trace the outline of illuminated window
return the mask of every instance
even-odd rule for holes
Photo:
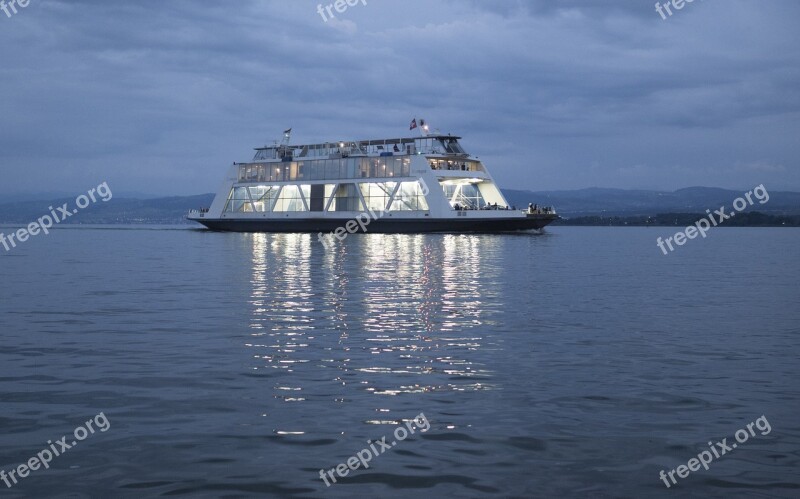
[[[397,184],[396,182],[379,182],[377,183],[363,183],[359,184],[363,197],[368,209],[373,210],[386,210],[389,199]]]
[[[416,180],[409,182],[401,182],[393,200],[390,211],[423,211],[429,209],[422,187]]]
[[[469,209],[481,209],[486,206],[486,202],[477,186],[473,184],[442,184],[443,189],[446,196],[450,202],[451,206],[455,206],[457,204],[462,207]]]
[[[343,183],[345,184],[340,184],[336,190],[335,197],[329,207],[329,211],[364,211],[364,208],[360,198],[356,184],[350,183]]]
[[[224,211],[237,213],[250,212],[254,211],[248,195],[246,187],[234,187],[231,191],[229,198]]]
[[[309,211],[303,198],[310,196],[310,185],[287,185],[282,188],[279,196],[275,203],[273,210],[275,212],[292,212]]]
[[[274,202],[277,198],[280,188],[279,186],[255,186],[249,188],[255,212],[271,212]]]

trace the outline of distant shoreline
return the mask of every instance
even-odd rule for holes
[[[667,213],[651,216],[593,216],[565,217],[553,223],[553,225],[570,226],[627,226],[658,227],[683,227],[693,225],[699,220],[704,218],[708,215],[695,213]],[[727,220],[720,224],[721,227],[800,227],[800,216],[774,216],[755,211],[739,213],[738,218]]]

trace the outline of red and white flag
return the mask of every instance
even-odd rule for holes
[[[417,128],[417,125],[416,118],[414,118],[411,123],[410,126],[410,130]]]

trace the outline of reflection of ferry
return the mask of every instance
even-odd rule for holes
[[[289,145],[289,129],[281,144],[256,149],[255,157],[248,163],[234,163],[210,208],[191,212],[188,218],[215,230],[259,232],[289,232],[334,231],[364,212],[370,212],[373,219],[366,229],[371,232],[492,232],[540,229],[558,218],[554,210],[531,205],[521,211],[509,205],[483,164],[462,149],[458,137],[438,134],[412,138],[385,139],[299,145]]]

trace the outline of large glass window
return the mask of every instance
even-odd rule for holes
[[[312,180],[317,180],[322,178],[323,163],[319,161],[305,161],[305,178]]]
[[[329,159],[325,161],[325,179],[338,179],[340,174],[340,159]]]
[[[415,181],[409,182],[401,182],[393,200],[390,211],[423,211],[429,209],[424,192],[419,182]]]
[[[359,178],[366,178],[370,176],[370,164],[372,160],[366,158],[362,158],[359,165],[359,170],[356,176]]]
[[[298,179],[298,163],[296,162],[292,162],[290,163],[289,164],[289,180],[294,181]]]
[[[280,186],[254,186],[249,188],[253,203],[254,211],[259,212],[270,212],[280,189]]]
[[[273,211],[276,212],[289,212],[308,211],[303,198],[304,194],[307,198],[310,194],[310,185],[303,185],[299,186],[295,185],[287,185],[282,188],[279,196],[275,203]]]
[[[486,206],[486,202],[476,185],[472,184],[443,184],[442,186],[445,194],[450,202],[451,206],[459,205],[461,207],[468,209],[482,209]]]
[[[283,163],[276,164],[275,163],[267,165],[267,169],[266,176],[268,181],[281,181],[284,179],[283,172]]]
[[[363,183],[359,184],[368,210],[385,210],[387,207],[389,199],[397,183],[395,182],[380,182],[378,183]]]
[[[370,162],[369,169],[368,177],[376,178],[385,176],[385,162],[380,158],[370,158],[369,161]]]
[[[332,197],[337,186],[336,184],[325,184],[324,192],[325,204],[325,208],[328,208],[328,204]],[[331,208],[333,205],[333,203],[331,203]]]
[[[411,160],[408,158],[396,157],[391,158],[385,158],[387,163],[387,176],[394,177],[406,177],[410,175],[410,166]]]
[[[391,158],[391,168],[388,173],[389,176],[395,177],[399,177],[403,176],[402,173],[402,169],[403,159],[399,157]],[[389,162],[389,158],[387,158],[387,165]]]
[[[259,172],[259,167],[264,165],[252,164],[245,164],[239,166],[239,182],[247,182],[254,181],[258,180]]]
[[[364,209],[359,196],[358,187],[352,183],[347,183],[343,184],[339,184],[333,201],[330,206],[329,211],[363,211]]]
[[[250,212],[254,211],[248,195],[246,187],[234,187],[231,191],[225,210],[225,212],[236,212],[234,213]]]
[[[361,162],[367,160],[363,158],[349,158],[342,161],[341,164],[340,174],[340,178],[356,178],[360,177],[359,171]]]

